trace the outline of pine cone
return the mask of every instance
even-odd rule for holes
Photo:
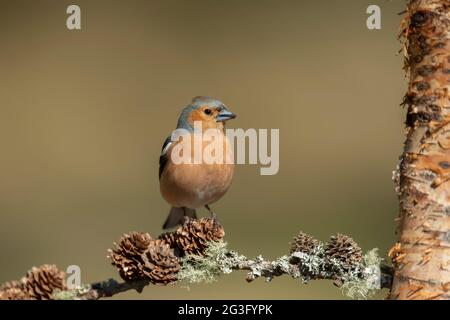
[[[325,254],[330,258],[334,258],[346,264],[350,268],[356,264],[361,264],[363,259],[362,250],[353,239],[346,235],[340,234],[331,237],[325,248]]]
[[[47,300],[52,299],[52,294],[55,289],[66,290],[65,277],[65,272],[58,270],[55,265],[44,265],[38,268],[34,267],[28,271],[25,279],[24,288],[25,292],[33,299],[40,300]]]
[[[132,232],[129,234],[124,234],[119,241],[114,250],[109,250],[109,257],[113,265],[117,267],[120,275],[125,281],[130,281],[139,279],[143,277],[140,267],[142,263],[141,255],[148,247],[152,241],[152,237],[147,233],[136,232]]]
[[[0,291],[0,300],[31,300],[31,299],[25,291],[21,288],[12,287],[7,289],[3,290]]]
[[[24,288],[24,284],[23,282],[14,280],[15,281],[9,281],[0,285],[0,291],[5,291],[11,289],[22,289]]]
[[[167,284],[176,280],[176,274],[181,268],[178,257],[174,254],[174,250],[164,241],[160,239],[156,240],[152,241],[148,248],[141,256],[143,262],[141,266],[141,271],[148,281],[155,284]]]
[[[191,219],[181,227],[176,230],[176,241],[179,248],[184,254],[188,255],[193,254],[198,255],[202,255],[207,246],[208,242],[214,241],[217,242],[222,241],[225,234],[224,230],[218,221],[213,218],[203,218],[199,219]]]
[[[177,236],[175,232],[167,232],[162,234],[157,238],[167,243],[171,248],[176,248],[177,246]]]
[[[294,237],[294,241],[291,244],[290,253],[299,252],[308,253],[308,254],[312,253],[315,248],[320,244],[320,241],[309,235],[305,233],[301,232],[300,232]]]

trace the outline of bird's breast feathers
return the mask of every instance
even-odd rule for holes
[[[226,192],[230,186],[234,170],[234,157],[232,148],[226,136],[222,134],[222,140],[219,144],[208,137],[202,136],[195,134],[191,134],[190,139],[182,139],[178,141],[166,143],[161,156],[165,159],[164,167],[160,175],[160,184],[162,195],[168,202],[174,206],[183,206],[191,208],[197,208],[214,202],[221,198]],[[216,149],[222,147],[223,158],[218,157],[215,162],[208,161],[207,157],[217,155]],[[195,143],[199,143],[197,154],[200,150],[203,159],[198,163],[199,159],[195,159]],[[189,153],[182,155],[184,162],[180,163],[178,159],[174,159],[174,157],[179,157],[178,151]]]

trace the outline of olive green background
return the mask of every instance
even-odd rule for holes
[[[209,95],[221,99],[238,116],[228,127],[280,129],[280,172],[274,176],[260,176],[258,166],[242,165],[237,167],[233,184],[226,196],[213,206],[225,228],[230,247],[250,256],[262,254],[269,259],[287,253],[289,240],[301,229],[324,241],[335,232],[348,233],[366,250],[377,247],[383,255],[395,240],[397,201],[391,176],[402,150],[404,111],[398,106],[406,87],[397,37],[404,1],[329,0],[317,1],[252,0],[126,1],[2,1],[0,16],[0,282],[21,277],[30,266],[53,262],[62,268],[74,264],[81,266],[83,283],[119,276],[106,258],[107,250],[122,233],[135,229],[158,235],[169,208],[160,195],[157,170],[161,144],[174,127],[181,108],[197,95]],[[304,285],[288,277],[277,278],[271,284],[260,280],[247,284],[244,272],[235,272],[210,285],[194,285],[189,288],[150,286],[140,295],[132,291],[116,298],[153,299],[217,298],[280,299],[343,299],[341,292],[328,281],[317,281]],[[80,5],[82,12],[82,31],[69,31],[66,27],[66,7],[73,3]],[[366,29],[366,7],[376,3],[382,8],[382,30]]]

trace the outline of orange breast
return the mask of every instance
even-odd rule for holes
[[[221,198],[227,191],[231,183],[234,171],[234,160],[233,151],[230,146],[227,138],[222,134],[223,141],[221,143],[223,150],[223,163],[204,163],[209,159],[205,159],[202,163],[194,164],[194,135],[191,135],[191,152],[190,156],[191,164],[175,164],[172,160],[173,155],[172,151],[178,143],[175,143],[168,151],[169,160],[163,173],[160,180],[160,189],[163,196],[167,202],[176,207],[184,206],[191,208],[198,208],[215,202]],[[211,141],[208,141],[202,137],[199,143],[202,155],[210,154],[215,155],[211,150],[215,150],[218,145],[213,146]],[[211,157],[208,162],[211,162]]]

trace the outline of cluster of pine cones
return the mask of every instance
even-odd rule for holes
[[[175,231],[170,233],[165,233],[154,239],[148,233],[134,232],[123,235],[113,249],[109,251],[109,257],[112,263],[118,270],[121,277],[126,281],[142,281],[155,284],[167,284],[177,280],[177,272],[181,269],[180,260],[185,255],[203,255],[210,241],[221,242],[225,234],[221,225],[213,218],[189,219]],[[53,265],[44,265],[38,268],[34,267],[19,281],[8,282],[0,286],[0,300],[42,300],[51,299],[55,290],[66,290],[65,273],[59,270]],[[353,239],[345,235],[337,234],[326,243],[321,254],[326,258],[338,260],[346,269],[350,270],[363,263],[362,250]],[[322,242],[300,231],[291,244],[290,253],[299,252],[310,254],[317,254],[317,248],[322,247]]]
[[[0,300],[47,300],[52,299],[53,292],[57,289],[62,290],[66,290],[65,272],[58,270],[55,265],[44,265],[38,268],[34,267],[28,271],[25,277],[24,277],[19,281],[14,281],[8,282],[0,286]]]
[[[202,218],[200,219],[190,219],[182,226],[175,231],[170,233],[165,233],[154,239],[147,233],[137,232],[133,232],[123,235],[117,244],[115,242],[115,248],[109,251],[109,257],[113,265],[117,268],[120,275],[125,281],[143,280],[155,284],[167,284],[176,281],[176,274],[181,269],[180,258],[186,255],[203,255],[208,243],[212,241],[222,241],[225,233],[221,225],[213,218]]]
[[[340,262],[346,269],[351,270],[354,266],[363,264],[363,255],[362,250],[352,238],[346,235],[338,234],[331,237],[329,241],[325,244],[324,253],[325,257],[335,259]],[[291,244],[290,253],[301,252],[311,254],[321,243],[320,241],[307,234],[300,232],[294,239],[294,240]]]
[[[176,274],[181,269],[180,258],[186,255],[203,255],[210,241],[220,242],[226,233],[215,218],[202,218],[189,220],[175,231],[170,233],[164,233],[154,240],[148,233],[134,232],[123,235],[113,250],[109,250],[109,257],[112,263],[118,270],[121,277],[126,281],[143,280],[149,283],[158,284],[166,284],[176,281]],[[47,300],[52,299],[55,290],[67,290],[65,272],[58,270],[55,265],[44,265],[38,268],[34,267],[19,281],[13,281],[0,285],[0,300]]]

